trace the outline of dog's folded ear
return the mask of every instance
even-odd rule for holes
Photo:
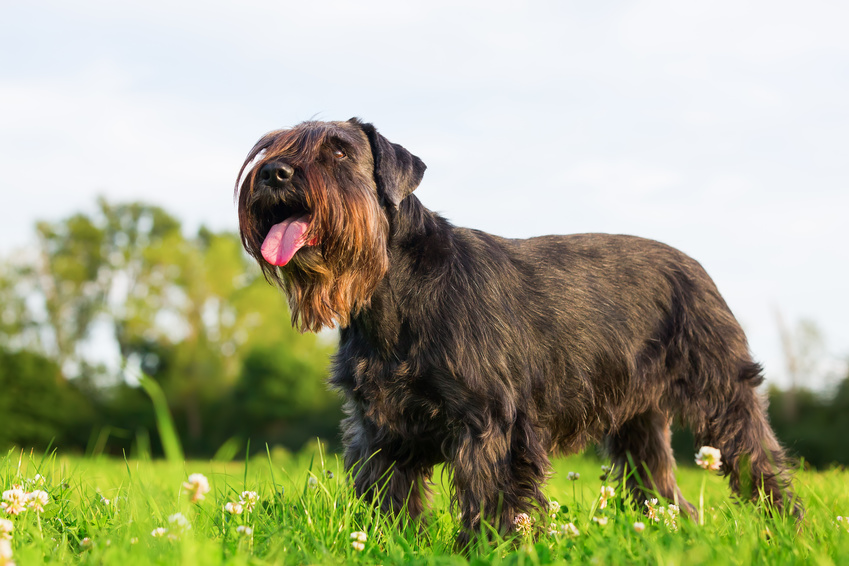
[[[368,138],[372,151],[374,163],[374,175],[378,192],[388,206],[397,208],[401,201],[414,191],[422,180],[426,167],[423,161],[400,145],[389,142],[385,137],[378,133],[373,125],[361,122],[354,117],[349,121],[360,126]]]

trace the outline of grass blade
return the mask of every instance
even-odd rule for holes
[[[139,383],[151,399],[154,409],[158,430],[167,461],[174,463],[181,463],[184,459],[183,451],[167,403],[165,395],[158,383],[154,380],[145,374],[142,374]]]

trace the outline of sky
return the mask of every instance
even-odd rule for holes
[[[517,238],[553,233],[605,232],[634,234],[663,241],[695,257],[708,270],[748,334],[752,350],[774,384],[788,381],[775,312],[792,328],[805,319],[815,322],[824,337],[823,370],[811,385],[821,387],[843,372],[849,351],[849,39],[849,4],[842,2],[731,1],[687,2],[646,0],[597,2],[335,1],[165,1],[127,2],[77,0],[0,3],[0,218],[0,254],[25,254],[34,247],[34,223],[93,209],[97,195],[115,202],[141,200],[162,206],[183,220],[186,229],[237,230],[232,186],[245,155],[263,133],[311,119],[340,120],[358,116],[424,160],[429,169],[416,193],[424,204],[457,224]]]

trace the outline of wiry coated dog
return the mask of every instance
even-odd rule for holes
[[[434,465],[446,461],[453,469],[454,497],[464,524],[457,543],[464,546],[484,518],[506,532],[518,513],[546,503],[541,487],[549,469],[550,450],[578,451],[590,440],[602,440],[618,471],[637,466],[626,482],[639,502],[654,491],[694,512],[676,487],[669,423],[676,418],[692,427],[699,443],[721,449],[723,471],[735,491],[753,499],[761,492],[779,508],[794,505],[783,453],[765,416],[764,406],[755,389],[763,380],[760,367],[751,358],[743,331],[703,268],[690,257],[664,244],[631,236],[590,234],[512,240],[456,226],[424,207],[413,193],[426,170],[422,160],[380,135],[373,126],[353,119],[346,122],[309,122],[265,135],[252,149],[240,173],[237,196],[242,241],[268,277],[288,293],[293,323],[305,331],[340,326],[340,343],[331,382],[348,397],[343,430],[346,466],[353,469],[358,494],[389,478],[381,505],[394,513],[405,506],[414,518],[423,511],[423,496]]]

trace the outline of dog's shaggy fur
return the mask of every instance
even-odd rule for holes
[[[346,122],[308,122],[264,136],[251,151],[241,171],[237,194],[242,241],[270,280],[281,285],[288,295],[294,324],[311,332],[338,324],[341,330],[331,383],[348,397],[343,427],[346,466],[353,471],[356,492],[364,493],[387,480],[381,505],[394,513],[405,506],[413,518],[422,513],[432,466],[445,461],[453,468],[454,498],[465,525],[457,540],[462,547],[485,519],[507,531],[516,515],[546,501],[542,491],[552,449],[577,452],[589,441],[602,441],[618,472],[637,466],[626,482],[639,503],[654,492],[696,512],[676,487],[669,424],[675,418],[692,427],[699,444],[719,447],[732,490],[750,499],[763,493],[778,509],[794,505],[783,453],[766,419],[764,403],[755,390],[763,380],[760,366],[752,360],[744,333],[704,269],[693,259],[662,243],[630,236],[589,234],[510,240],[479,231],[454,227],[411,195],[425,172],[423,161],[381,136],[372,125],[353,119]],[[263,257],[262,246],[275,225],[288,225],[295,217],[306,227],[292,257],[273,265]]]

